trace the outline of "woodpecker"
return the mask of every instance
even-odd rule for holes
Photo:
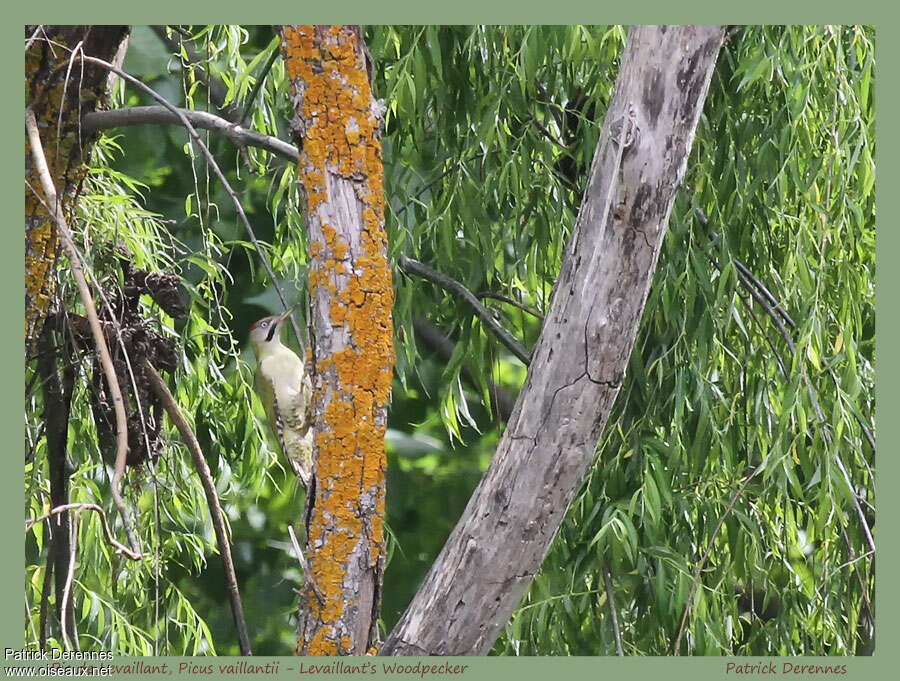
[[[250,329],[250,342],[257,361],[255,377],[256,388],[263,404],[270,424],[278,439],[282,451],[304,487],[308,490],[312,475],[312,458],[313,448],[311,399],[312,393],[311,382],[303,360],[281,342],[281,332],[283,324],[291,312],[292,308],[281,315],[268,316],[254,323]]]

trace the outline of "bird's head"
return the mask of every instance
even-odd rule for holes
[[[258,355],[260,349],[280,344],[281,328],[293,309],[292,307],[280,315],[275,315],[264,317],[253,324],[250,329],[249,337],[251,345]]]

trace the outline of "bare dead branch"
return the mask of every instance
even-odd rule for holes
[[[25,115],[26,129],[37,174],[40,178],[47,204],[53,207],[52,214],[56,222],[63,246],[71,262],[72,272],[90,323],[96,347],[110,391],[116,415],[116,427],[117,449],[115,471],[111,487],[114,502],[121,516],[125,530],[134,553],[141,554],[137,540],[132,531],[126,507],[120,491],[121,482],[124,472],[128,450],[127,420],[123,398],[114,367],[83,270],[83,265],[59,203],[55,187],[46,162],[36,120],[32,111],[26,107]]]
[[[684,173],[684,154],[689,153],[724,29],[720,27],[633,27],[629,33],[614,94],[607,111],[578,218],[529,369],[528,380],[490,464],[461,517],[401,619],[387,637],[379,655],[480,655],[488,652],[538,570],[572,500],[596,456],[596,446],[622,384],[676,192]],[[636,228],[616,214],[627,215],[635,204],[633,188],[639,181],[654,188],[652,201],[641,200],[641,209],[654,205]],[[651,118],[641,100],[647,88],[644,76],[654,71],[653,89],[666,114]],[[661,155],[657,153],[661,139],[678,139],[683,154]],[[619,202],[610,203],[610,187],[621,187]],[[692,85],[684,87],[685,73]]]
[[[165,382],[152,365],[144,359],[144,368],[150,379],[151,387],[181,435],[191,454],[193,462],[203,487],[223,564],[223,568],[242,655],[251,655],[250,644],[228,537],[223,515],[213,477],[193,430],[181,411]]]
[[[117,541],[113,536],[108,524],[105,512],[103,508],[96,504],[90,503],[70,503],[58,507],[52,508],[49,512],[38,517],[27,521],[25,528],[26,532],[31,529],[34,525],[60,513],[72,510],[79,514],[83,511],[87,510],[96,512],[100,515],[102,526],[107,543],[114,548],[116,552],[124,555],[132,560],[142,560],[144,556],[138,552],[133,551],[123,544]]]
[[[233,143],[239,147],[251,146],[263,149],[294,163],[299,162],[299,152],[295,146],[278,138],[256,132],[243,127],[226,119],[211,113],[187,109],[178,109],[179,113],[198,129],[205,129],[222,134]],[[90,112],[82,118],[82,131],[85,136],[103,130],[147,124],[160,124],[183,125],[181,117],[164,106],[141,106]]]

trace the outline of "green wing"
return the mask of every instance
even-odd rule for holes
[[[256,390],[263,404],[269,424],[278,439],[279,446],[283,449],[282,432],[282,426],[281,421],[275,406],[275,392],[274,387],[270,380],[266,378],[262,371],[256,371],[255,378]]]

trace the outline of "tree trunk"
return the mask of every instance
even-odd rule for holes
[[[68,220],[72,217],[91,145],[79,139],[80,115],[97,110],[107,90],[108,74],[106,70],[72,59],[72,52],[79,44],[85,54],[109,61],[115,56],[128,32],[128,26],[26,26],[25,36],[27,47],[25,55],[25,104],[34,112],[46,152],[48,165]],[[58,248],[56,224],[44,204],[44,194],[31,162],[30,151],[25,147],[25,329],[26,352],[33,345],[47,312],[55,287],[54,278]]]
[[[69,418],[77,368],[71,353],[64,349],[68,342],[65,338],[57,345],[52,325],[48,323],[44,325],[36,340],[37,356],[37,369],[43,385],[43,415],[46,426],[46,439],[51,507],[58,507],[69,503],[69,475],[67,460]],[[71,559],[70,522],[69,512],[63,512],[47,520],[46,525],[52,548],[48,548],[46,571],[53,571],[56,613],[61,632],[64,628],[73,639],[76,626],[73,601],[69,598],[65,614],[62,609],[64,593]]]
[[[386,655],[486,655],[541,564],[568,507],[593,460],[598,440],[623,379],[674,200],[684,170],[723,35],[723,27],[635,27],[630,31],[613,100],[608,111],[575,228],[525,384],[493,460],[421,588],[380,651]]]
[[[282,28],[282,49],[291,85],[295,114],[291,133],[301,149],[299,172],[306,195],[309,248],[310,319],[314,394],[315,478],[310,490],[306,553],[317,592],[308,583],[301,598],[298,654],[317,655],[364,654],[376,640],[384,557],[383,525],[386,465],[384,439],[394,360],[391,316],[393,292],[384,225],[383,175],[380,138],[384,106],[373,99],[366,61],[368,55],[358,26],[287,26]]]

